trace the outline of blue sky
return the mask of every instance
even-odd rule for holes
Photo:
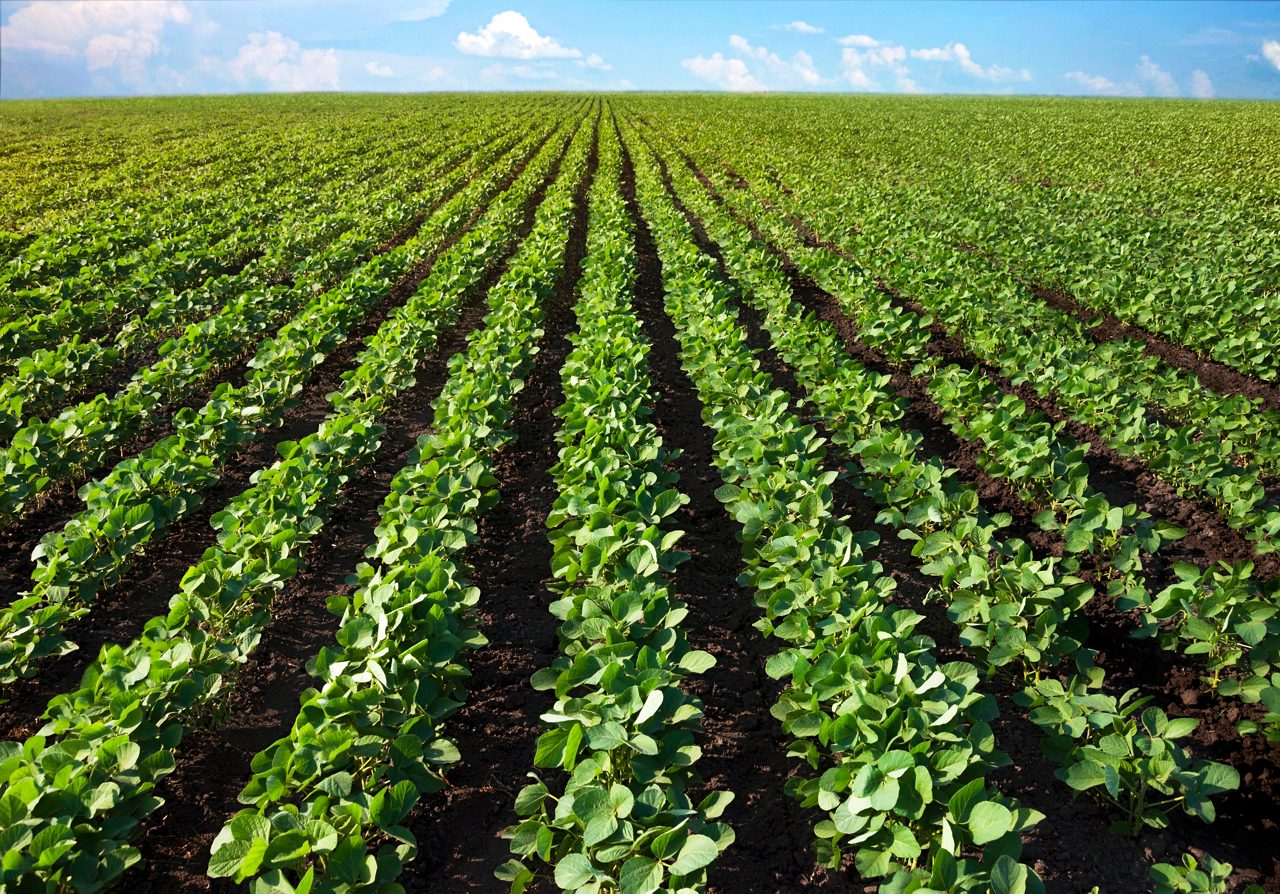
[[[995,93],[1280,98],[1280,2],[1082,2],[996,3],[683,2],[500,0],[0,0],[0,98],[315,90],[378,91],[594,89]]]

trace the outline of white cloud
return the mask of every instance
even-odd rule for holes
[[[397,20],[409,22],[423,21],[443,15],[450,5],[451,0],[428,0],[400,15]]]
[[[837,43],[842,46],[855,47],[876,47],[880,46],[880,41],[868,35],[862,34],[850,35],[838,39]]]
[[[848,48],[843,52],[859,59],[863,62],[879,66],[888,66],[897,69],[906,69],[902,64],[908,55],[904,46],[885,44],[875,48],[863,51]]]
[[[1065,73],[1065,78],[1095,92],[1108,94],[1120,92],[1116,83],[1101,75],[1090,75],[1083,71],[1078,70]]]
[[[810,35],[814,35],[823,33],[824,29],[801,20],[796,20],[785,24],[772,26],[776,29],[786,30],[792,32]]]
[[[766,87],[752,75],[747,65],[742,59],[725,57],[722,53],[716,52],[710,57],[698,56],[683,61],[682,66],[697,78],[711,83],[723,90],[738,92],[763,92]]]
[[[606,72],[612,70],[612,65],[606,62],[600,54],[596,53],[592,53],[587,55],[584,59],[579,60],[577,64],[582,67]]]
[[[1278,70],[1280,70],[1280,41],[1270,40],[1264,42],[1261,49],[1262,56]]]
[[[121,35],[113,34],[101,34],[91,38],[84,51],[87,68],[92,71],[113,67],[123,81],[141,85],[147,82],[147,60],[162,48],[160,33],[156,31],[132,29]]]
[[[1204,70],[1197,69],[1192,72],[1190,92],[1193,97],[1203,99],[1212,98],[1214,95],[1214,86],[1208,74]]]
[[[158,35],[168,23],[187,24],[192,18],[190,10],[182,0],[96,0],[73,0],[61,3],[37,3],[17,9],[3,28],[3,44],[10,49],[35,49],[58,55],[80,55],[96,37],[123,36],[132,32]]]
[[[1080,70],[1063,73],[1065,78],[1094,93],[1117,96],[1147,96],[1176,97],[1181,95],[1179,86],[1173,75],[1162,68],[1148,56],[1142,55],[1134,69],[1134,77],[1120,83],[1104,76],[1089,74]],[[1209,75],[1200,68],[1191,73],[1189,89],[1191,96],[1198,98],[1212,98],[1215,94],[1215,88]]]
[[[370,61],[364,65],[364,70],[371,75],[382,78],[389,78],[394,76],[394,71],[390,66],[374,61]]]
[[[812,57],[804,51],[797,52],[790,61],[783,60],[779,55],[762,46],[754,46],[745,38],[737,34],[729,36],[729,44],[737,52],[761,64],[762,70],[754,73],[757,78],[767,73],[770,80],[779,82],[779,86],[791,86],[798,82],[811,86],[819,85],[822,80],[814,65]]]
[[[1171,74],[1163,69],[1146,55],[1142,55],[1136,69],[1137,75],[1140,81],[1149,85],[1157,96],[1174,97],[1178,96],[1180,91],[1175,80]]]
[[[807,53],[800,51],[793,56],[792,67],[798,77],[807,84],[815,86],[821,83],[821,78],[814,65],[812,57]]]
[[[935,48],[915,49],[911,50],[911,57],[925,61],[950,61],[954,59],[954,55],[950,46],[943,48]]]
[[[845,70],[845,76],[851,85],[859,89],[872,90],[877,86],[864,71],[858,68]]]
[[[908,57],[927,63],[955,62],[962,72],[974,77],[992,81],[1031,80],[1033,74],[1027,69],[1015,69],[1000,65],[983,66],[976,63],[966,45],[959,42],[950,42],[941,47],[907,49],[903,45],[879,39],[867,34],[849,34],[836,41],[843,47],[841,58],[842,69],[845,79],[858,89],[875,89],[877,85],[872,73],[876,69],[888,69],[894,76],[897,89],[903,92],[919,92],[919,88],[907,64]]]
[[[844,78],[855,88],[867,90],[878,89],[879,85],[866,68],[887,69],[895,78],[898,89],[905,92],[918,92],[918,86],[910,76],[910,71],[905,63],[908,53],[904,46],[886,41],[882,41],[864,34],[846,36],[838,41],[844,48],[841,53],[841,67]]]
[[[420,80],[429,83],[438,84],[447,81],[449,77],[446,69],[442,66],[437,65],[429,69],[421,75]]]
[[[951,42],[940,48],[911,49],[911,56],[922,61],[935,62],[955,61],[963,72],[977,78],[995,81],[1017,80],[1028,81],[1032,78],[1031,72],[1026,68],[1016,70],[1008,67],[995,65],[984,67],[975,62],[965,44],[958,42]]]
[[[579,50],[562,46],[554,39],[541,34],[534,29],[525,16],[518,12],[509,10],[494,15],[490,22],[475,33],[460,32],[455,41],[455,48],[466,54],[527,60],[537,58],[578,58],[583,55]]]
[[[191,25],[193,18],[191,10],[182,0],[99,0],[72,0],[60,3],[36,3],[17,9],[0,31],[0,44],[10,49],[36,50],[53,55],[70,57],[83,56],[89,71],[112,69],[121,80],[140,86],[149,85],[148,62],[152,56],[165,54],[163,35],[168,25]]]
[[[326,89],[338,89],[341,64],[335,49],[315,49],[303,50],[298,42],[273,31],[252,33],[228,67],[232,76],[242,83],[254,80],[261,80],[274,90],[295,91]]]

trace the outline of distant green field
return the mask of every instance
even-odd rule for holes
[[[983,892],[1280,892],[1280,105],[1257,103],[966,97],[449,94],[215,97],[0,103],[0,580],[0,892],[217,891],[288,892],[562,890],[591,894],[784,891]]]

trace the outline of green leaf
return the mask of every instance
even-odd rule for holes
[[[225,842],[213,852],[210,859],[207,872],[211,877],[218,878],[233,876],[239,868],[244,858],[248,853],[251,845],[250,841],[234,840]]]
[[[726,791],[717,791],[708,795],[699,806],[699,810],[707,820],[719,818],[735,797],[734,793]]]
[[[406,780],[378,793],[371,804],[370,813],[372,820],[384,831],[399,823],[412,807],[417,797],[417,787],[411,782]]]
[[[992,894],[1028,894],[1028,882],[1030,874],[1026,866],[1018,863],[1011,856],[1003,855],[997,861],[990,873],[991,889]]]
[[[258,873],[260,869],[268,848],[268,842],[262,838],[255,838],[249,845],[248,851],[241,862],[237,875],[237,880],[242,880]]]
[[[711,654],[705,651],[694,650],[683,656],[678,664],[681,669],[692,674],[701,674],[716,665],[716,659]]]
[[[518,815],[526,816],[538,809],[549,793],[546,785],[539,780],[524,787],[519,793],[515,801],[515,809]]]
[[[738,498],[742,490],[737,486],[726,484],[716,489],[714,493],[716,499],[723,503],[728,503]]]
[[[238,840],[266,839],[270,837],[271,831],[270,822],[263,816],[255,811],[247,810],[239,813],[231,820],[230,827],[233,836]]]
[[[635,724],[638,728],[647,720],[655,715],[661,707],[664,698],[662,689],[655,689],[649,693],[640,711],[635,718]]]
[[[310,844],[305,835],[295,830],[278,835],[271,840],[263,861],[269,865],[278,866],[286,866],[300,859],[310,851]]]
[[[565,856],[555,867],[554,876],[555,882],[563,890],[573,890],[596,877],[596,871],[587,856],[579,853],[575,853]]]
[[[1064,550],[1069,553],[1078,553],[1087,550],[1093,541],[1093,533],[1089,530],[1069,525],[1066,530],[1064,537]]]
[[[620,894],[652,894],[661,888],[664,872],[661,864],[647,857],[635,856],[626,861],[620,873]]]
[[[1201,791],[1207,794],[1211,794],[1235,790],[1239,788],[1240,782],[1240,776],[1237,769],[1229,765],[1216,762],[1207,762],[1202,768]]]
[[[718,855],[719,850],[715,842],[709,837],[698,834],[689,836],[670,868],[673,875],[686,875],[696,871],[712,863]]]
[[[1084,760],[1058,771],[1058,775],[1073,789],[1077,791],[1083,791],[1104,783],[1105,779],[1105,773],[1101,764],[1090,760]]]
[[[1013,816],[1010,810],[998,802],[992,801],[985,801],[976,805],[971,812],[968,824],[975,844],[980,845],[993,841],[1008,833],[1013,827]]]

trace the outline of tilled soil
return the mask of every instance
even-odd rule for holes
[[[66,625],[65,635],[80,648],[44,662],[39,675],[12,683],[3,694],[8,701],[0,707],[0,734],[12,737],[31,735],[39,726],[37,716],[52,695],[76,685],[87,666],[95,660],[102,645],[134,639],[149,618],[164,613],[184,574],[216,540],[215,533],[209,526],[209,518],[250,485],[252,474],[276,461],[281,442],[300,439],[313,432],[333,408],[325,396],[341,387],[342,375],[355,366],[355,359],[370,338],[394,310],[406,302],[430,273],[435,260],[467,232],[484,211],[481,202],[466,225],[402,277],[361,321],[350,327],[346,339],[316,367],[302,394],[294,399],[280,426],[270,430],[229,457],[216,484],[204,494],[198,506],[148,545],[145,556],[136,556],[124,577],[97,597],[90,612]],[[494,191],[495,195],[516,179],[544,143],[545,139],[520,159]],[[402,245],[420,225],[421,221],[391,241]],[[496,281],[496,271],[485,282]]]
[[[1096,883],[1105,891],[1139,890],[1146,885],[1146,869],[1151,861],[1177,861],[1178,855],[1199,847],[1236,866],[1232,890],[1260,880],[1268,891],[1280,889],[1280,859],[1270,855],[1280,813],[1275,806],[1275,781],[1280,750],[1253,737],[1242,741],[1233,728],[1239,709],[1219,703],[1197,711],[1202,700],[1210,700],[1193,672],[1183,666],[1166,676],[1155,666],[1164,655],[1153,645],[1115,636],[1115,628],[1125,623],[1101,598],[1090,602],[1091,647],[1099,649],[1098,661],[1111,675],[1109,689],[1117,692],[1135,684],[1156,697],[1156,704],[1175,714],[1202,720],[1191,741],[1196,755],[1233,764],[1242,773],[1242,791],[1216,798],[1219,820],[1209,827],[1178,814],[1170,829],[1135,840],[1110,835],[1104,831],[1112,820],[1103,809],[1083,798],[1073,801],[1038,748],[1040,734],[1010,698],[1016,687],[997,677],[983,687],[997,693],[1002,711],[997,738],[1014,763],[995,778],[1006,783],[1001,789],[1050,816],[1029,838],[1025,858],[1035,864],[1051,891],[1087,891]],[[928,410],[927,391],[904,370],[893,368],[859,340],[852,322],[840,311],[837,300],[800,275],[780,251],[798,300],[820,318],[833,324],[857,360],[894,377],[891,386],[912,404],[906,422],[924,434],[924,452],[960,469],[959,480],[978,485],[984,504],[1022,517],[1022,528],[1030,525],[1026,510],[1002,482],[985,485],[963,457],[976,455],[977,447],[959,442],[945,428],[940,412]],[[941,606],[913,604],[930,583],[918,577],[918,564],[891,530],[872,524],[881,534],[882,561],[906,587],[899,591],[905,602],[928,616],[927,632],[955,653],[951,658],[968,661]],[[777,375],[775,365],[785,367],[767,343],[762,349],[762,367],[774,374],[774,382],[794,397],[801,396],[790,374]],[[697,219],[681,206],[694,229],[699,247],[716,258],[722,275],[728,278],[722,258]],[[1038,531],[1028,540],[1061,554],[1061,542]],[[754,328],[750,313],[744,313],[744,327]],[[865,519],[868,508],[853,511],[854,516]],[[1100,848],[1111,857],[1094,862]],[[954,343],[940,350],[959,352]]]
[[[676,486],[691,499],[675,514],[674,525],[685,533],[678,546],[691,556],[675,573],[675,591],[690,609],[684,628],[691,646],[714,654],[716,667],[689,680],[689,689],[702,700],[705,713],[697,770],[705,780],[697,795],[720,789],[733,791],[736,797],[722,817],[735,831],[735,843],[718,859],[709,878],[711,892],[760,892],[794,890],[852,890],[842,877],[814,866],[811,827],[821,816],[803,809],[783,791],[788,778],[801,767],[785,753],[789,743],[768,711],[783,687],[764,673],[765,660],[776,650],[752,625],[759,616],[750,592],[736,583],[741,564],[735,525],[713,493],[722,482],[713,462],[713,431],[703,423],[696,389],[681,366],[674,325],[664,312],[661,266],[652,236],[635,200],[634,168],[629,153],[624,153],[623,192],[636,227],[638,274],[635,308],[650,346],[650,374],[657,396],[653,419],[665,446],[682,452],[671,464],[680,476]]]
[[[512,427],[516,440],[499,454],[493,467],[501,500],[479,520],[477,541],[467,554],[471,583],[482,592],[477,611],[479,627],[490,643],[468,657],[470,697],[450,722],[450,735],[463,757],[449,772],[446,790],[420,803],[404,823],[423,844],[420,854],[406,869],[402,881],[408,891],[502,891],[492,872],[511,856],[501,830],[515,823],[514,798],[528,780],[536,740],[542,728],[537,717],[550,706],[550,697],[531,688],[529,677],[552,662],[558,652],[555,617],[549,613],[550,596],[544,585],[550,576],[551,548],[545,524],[558,492],[550,471],[558,456],[555,434],[560,424],[554,411],[563,401],[560,371],[572,345],[569,339],[576,327],[573,305],[586,244],[588,213],[586,197],[597,168],[599,119],[597,115],[587,173],[575,196],[575,212],[568,238],[564,267],[545,311],[542,342],[521,394]]]
[[[587,178],[579,187],[564,268],[546,312],[544,336],[512,424],[517,439],[494,462],[502,500],[480,519],[478,543],[468,552],[472,581],[483,593],[477,620],[491,644],[471,655],[471,696],[449,725],[463,756],[442,793],[423,800],[407,821],[422,849],[401,880],[408,891],[502,891],[492,869],[510,856],[500,831],[516,819],[511,805],[529,770],[541,713],[551,701],[527,682],[557,654],[556,620],[547,610],[550,551],[544,523],[557,491],[549,470],[556,460],[560,372],[575,324],[571,308],[585,248],[588,187],[597,167],[594,143]],[[675,328],[663,309],[662,271],[654,240],[636,202],[634,166],[624,146],[623,192],[635,224],[639,274],[634,305],[651,348],[648,364],[657,396],[653,418],[690,501],[674,517],[690,559],[673,575],[674,592],[690,608],[685,630],[692,646],[715,654],[718,665],[687,683],[705,707],[699,794],[721,788],[737,793],[725,816],[737,839],[711,871],[712,894],[805,890],[874,891],[848,864],[831,873],[813,865],[811,828],[821,812],[803,809],[783,792],[788,778],[805,768],[785,755],[788,743],[768,711],[782,687],[763,671],[774,646],[751,626],[758,615],[751,593],[737,584],[740,551],[735,526],[713,494],[721,481],[714,465],[713,432],[703,422],[697,393],[681,365]],[[352,591],[349,579],[370,540],[391,480],[430,421],[430,404],[448,376],[447,360],[483,322],[485,294],[506,267],[502,261],[470,296],[454,326],[419,366],[417,384],[394,402],[376,459],[348,482],[343,503],[310,547],[311,562],[273,600],[272,621],[220,713],[186,733],[176,772],[159,786],[166,804],[144,822],[138,843],[144,858],[124,882],[148,892],[237,890],[204,876],[211,839],[234,812],[253,754],[287,732],[309,679],[305,662],[332,639],[337,620],[325,610],[325,596]],[[1216,799],[1220,820],[1211,826],[1177,815],[1169,829],[1129,839],[1105,832],[1114,817],[1088,797],[1073,799],[1040,751],[1041,734],[1011,700],[1017,685],[999,676],[983,683],[1001,707],[995,735],[1012,762],[989,779],[998,789],[1047,815],[1027,837],[1024,854],[1053,892],[1146,891],[1148,864],[1200,848],[1237,866],[1232,891],[1252,880],[1280,893],[1280,856],[1276,856],[1280,749],[1233,732],[1241,708],[1208,695],[1193,664],[1128,636],[1133,623],[1101,597],[1085,611],[1112,692],[1139,686],[1171,713],[1201,721],[1191,741],[1197,755],[1230,762],[1242,772],[1242,791]],[[166,601],[187,568],[213,540],[208,516],[274,457],[277,443],[311,432],[329,408],[325,399],[369,333],[429,274],[429,262],[412,271],[323,364],[283,424],[233,459],[203,505],[153,545],[151,560],[101,597],[90,614],[67,629],[82,651],[48,663],[40,679],[18,683],[0,712],[0,731],[12,736],[32,733],[45,698],[74,684],[101,643],[130,638]],[[1011,533],[1030,540],[1042,554],[1061,554],[1061,540],[1039,531],[1011,487],[982,470],[977,447],[953,436],[928,396],[927,383],[865,345],[835,298],[804,277],[775,245],[798,302],[837,329],[854,359],[891,377],[890,386],[908,409],[904,424],[922,432],[924,455],[939,458],[977,488],[987,507],[1014,515]],[[1139,464],[1106,448],[1089,428],[1068,422],[1066,432],[1090,445],[1090,480],[1115,503],[1131,502],[1191,528],[1189,536],[1148,560],[1153,581],[1167,580],[1174,558],[1205,562],[1248,555],[1248,545],[1210,509],[1178,496]],[[936,640],[938,660],[968,660],[943,606],[924,601],[932,585],[895,531],[875,521],[877,509],[845,471],[833,486],[836,509],[855,530],[876,530],[882,542],[871,554],[898,583],[893,600],[926,616],[919,629]],[[16,592],[31,572],[23,562],[40,535],[79,507],[72,487],[66,484],[30,516],[0,534],[1,584]],[[763,367],[803,414],[801,388],[770,342],[757,309],[739,301],[740,322]],[[1057,422],[1066,418],[1056,406],[968,356],[963,344],[935,323],[933,354],[981,372]],[[1094,334],[1143,338],[1150,351],[1198,373],[1210,387],[1271,400],[1256,382],[1239,382],[1201,357],[1195,368],[1178,351],[1104,322]],[[723,258],[698,220],[676,197],[663,161],[665,186],[730,285]],[[841,251],[792,216],[806,244]],[[524,235],[559,162],[526,210]],[[883,285],[898,306],[921,314],[923,307]],[[1280,556],[1259,564],[1276,574]],[[825,465],[838,471],[839,455],[832,451]],[[724,200],[687,158],[716,200]],[[738,190],[751,186],[729,168]],[[396,238],[408,239],[422,218]],[[243,378],[243,365],[225,375]]]
[[[208,879],[204,871],[212,838],[239,806],[235,798],[248,779],[251,756],[287,733],[296,715],[299,695],[312,681],[305,662],[332,641],[338,620],[324,608],[327,595],[352,592],[351,578],[371,541],[393,476],[403,466],[419,437],[429,430],[432,404],[448,378],[448,358],[466,348],[468,336],[482,325],[487,308],[484,296],[505,270],[506,258],[494,264],[466,301],[457,323],[419,364],[416,384],[398,397],[381,421],[386,429],[374,461],[359,472],[345,488],[346,498],[310,548],[311,562],[274,598],[272,617],[262,641],[240,673],[223,712],[189,734],[180,751],[177,770],[159,788],[167,803],[144,822],[138,844],[144,858],[127,879],[145,891],[230,890],[226,883]],[[531,230],[536,209],[559,168],[558,161],[527,206],[515,245]],[[401,301],[408,297],[430,271],[426,263],[396,287]]]
[[[1140,327],[1124,322],[1111,313],[1084,306],[1067,292],[1033,284],[1029,290],[1039,299],[1087,324],[1093,324],[1092,335],[1099,341],[1129,339],[1142,342],[1146,353],[1159,359],[1172,366],[1194,374],[1203,385],[1220,393],[1261,400],[1264,405],[1280,411],[1280,388],[1273,384],[1265,382],[1224,363],[1207,358],[1193,350]]]
[[[30,578],[35,568],[32,553],[46,533],[63,527],[71,517],[85,507],[78,494],[82,484],[95,474],[105,472],[115,463],[144,451],[174,431],[173,416],[184,407],[198,411],[221,384],[243,386],[256,343],[245,348],[237,359],[217,371],[193,393],[169,406],[157,408],[151,415],[151,420],[135,438],[115,451],[107,463],[54,483],[32,503],[34,508],[0,531],[0,604],[7,604],[30,586]],[[112,394],[125,386],[136,371],[153,364],[160,356],[152,346],[112,372],[86,396],[91,398],[99,393]],[[365,261],[390,251],[412,238],[431,214],[448,200],[448,196],[417,215],[394,235],[366,257]],[[246,467],[250,473],[275,459],[275,444],[292,436],[282,434],[250,446],[257,464]],[[337,349],[316,371],[317,378],[337,364],[336,357],[363,335],[366,326],[358,324],[343,346]],[[233,458],[215,491],[231,495],[243,489],[243,482],[229,490],[224,484],[236,476],[238,460]],[[379,304],[384,316],[391,308],[390,297]],[[269,443],[270,449],[265,452],[255,449],[260,443]],[[376,308],[366,320],[378,319]],[[459,159],[450,169],[460,166],[466,159]],[[193,530],[204,530],[201,522]],[[291,424],[286,416],[285,429]]]

